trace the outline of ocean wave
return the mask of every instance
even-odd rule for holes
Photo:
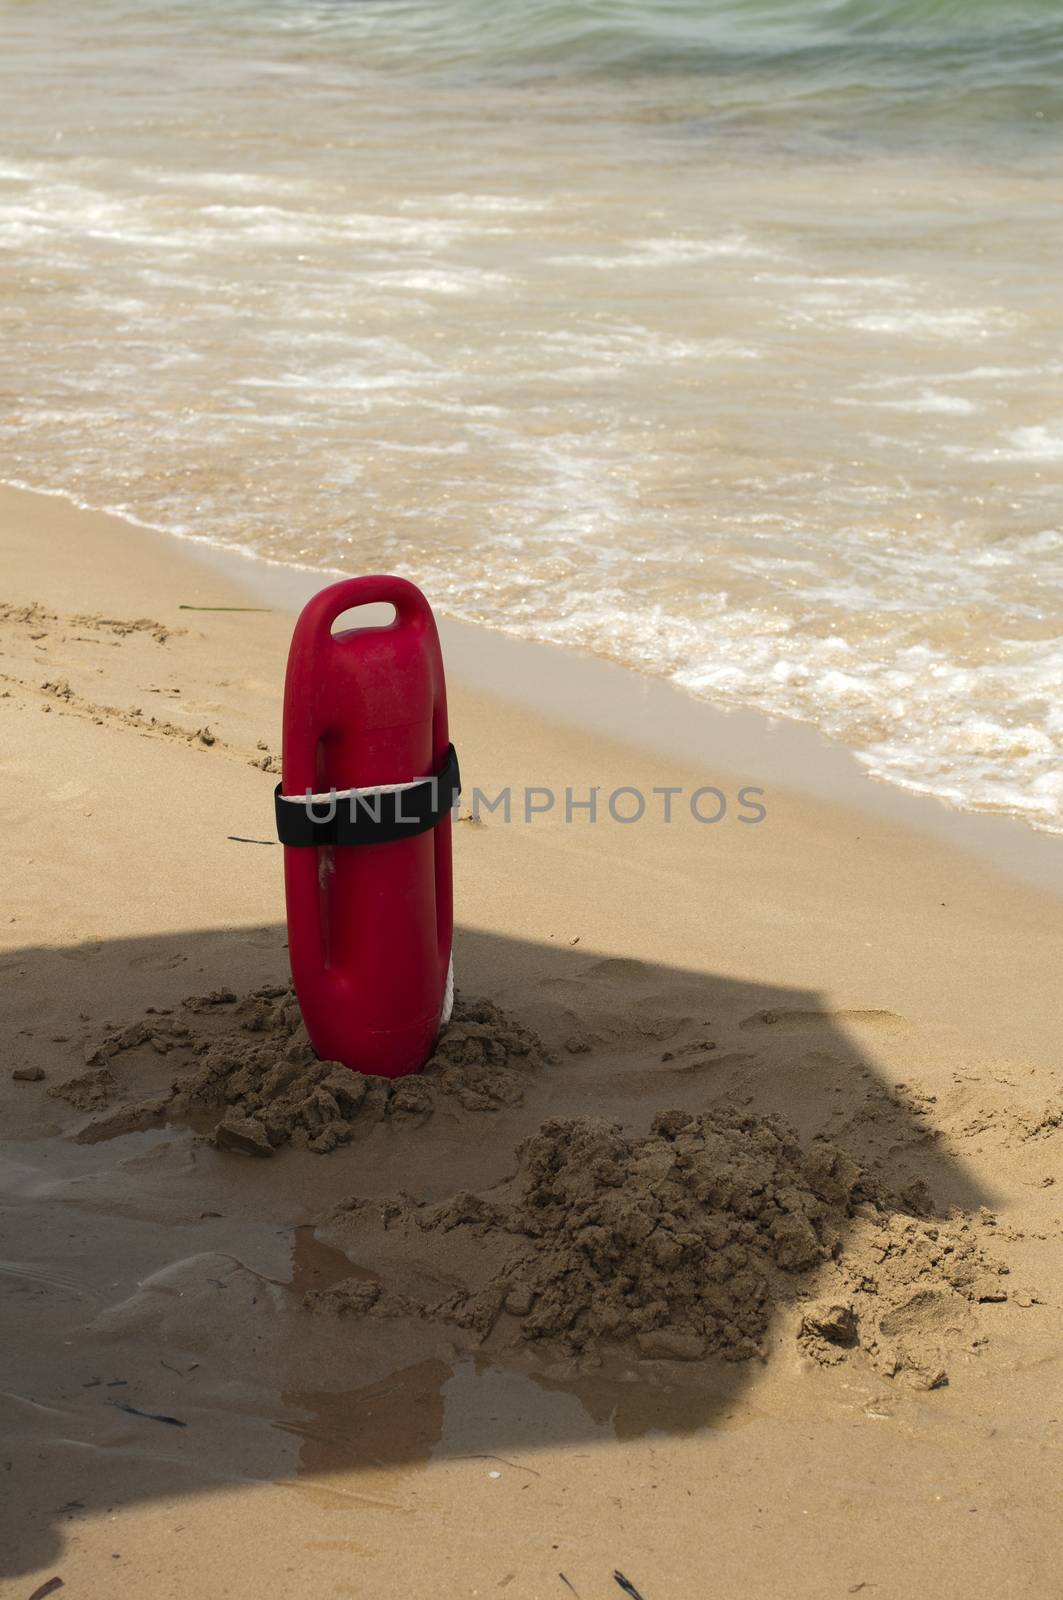
[[[1055,60],[1058,7],[844,0],[541,4],[539,0],[357,0],[157,0],[52,1],[0,11],[0,284],[7,322],[1,357],[0,475],[203,542],[323,574],[395,568],[423,584],[444,613],[612,659],[722,703],[813,722],[850,746],[875,774],[970,806],[1009,807],[1043,827],[1060,827],[1063,584],[1054,469],[1063,457],[1059,396],[1061,314],[1049,265],[1063,250],[1063,220],[1046,201],[1059,159],[1051,121],[1025,124],[1006,95]],[[890,150],[869,106],[892,106],[908,138],[921,117],[975,116],[978,136]],[[42,137],[36,105],[46,76],[53,138]],[[173,87],[160,113],[152,66],[162,63]],[[776,117],[790,118],[787,151],[770,134]]]
[[[793,97],[807,110],[816,97],[845,102],[854,115],[871,103],[910,114],[917,105],[936,115],[971,114],[977,101],[1001,117],[1063,119],[1063,16],[1054,0],[727,0],[707,6],[702,0],[455,0],[443,7],[415,0],[288,0],[276,6],[246,5],[249,20],[330,50],[358,49],[369,62],[398,70],[444,72],[512,80],[659,77],[708,80],[733,98],[732,109],[739,109],[744,89],[772,86],[776,101]]]

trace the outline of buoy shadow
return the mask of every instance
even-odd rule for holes
[[[896,1185],[921,1179],[936,1214],[988,1204],[994,1198],[940,1145],[931,1113],[899,1092],[882,1059],[907,1060],[914,1039],[906,1019],[875,1008],[835,1013],[817,993],[608,955],[459,929],[455,945],[459,990],[491,998],[541,1036],[552,1058],[527,1084],[520,1103],[482,1112],[442,1113],[407,1127],[382,1124],[326,1157],[286,1148],[268,1162],[217,1151],[188,1128],[152,1129],[89,1145],[75,1142],[79,1113],[46,1091],[83,1066],[83,1041],[95,1031],[224,985],[240,992],[286,978],[285,928],[272,926],[8,952],[0,962],[11,1065],[43,1068],[41,1083],[3,1081],[8,1138],[0,1149],[9,1243],[1,1341],[8,1358],[3,1408],[18,1493],[6,1493],[0,1568],[7,1576],[37,1570],[60,1552],[67,1524],[102,1511],[259,1481],[321,1482],[323,1494],[379,1496],[381,1476],[442,1459],[502,1460],[499,1470],[535,1473],[537,1451],[720,1426],[760,1370],[758,1363],[636,1362],[631,1355],[607,1356],[600,1370],[576,1372],[527,1348],[510,1361],[471,1347],[446,1327],[311,1314],[304,1295],[345,1272],[344,1258],[318,1238],[335,1205],[400,1193],[434,1204],[461,1190],[489,1189],[514,1170],[517,1146],[549,1116],[602,1115],[641,1135],[662,1111],[703,1111],[721,1101],[785,1115],[805,1141],[826,1132],[858,1162]],[[163,1083],[170,1064],[147,1053],[115,1067],[121,1092],[140,1092],[140,1071]]]

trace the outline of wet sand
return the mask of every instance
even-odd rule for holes
[[[1057,1203],[1063,1118],[1058,999],[1063,899],[1008,867],[1010,823],[972,849],[897,814],[835,801],[756,770],[756,743],[733,770],[692,737],[686,763],[652,743],[629,747],[527,703],[490,695],[466,666],[452,674],[452,726],[468,788],[639,788],[764,785],[765,822],[642,821],[464,820],[455,826],[458,989],[542,1042],[499,1094],[464,1080],[417,1108],[382,1101],[325,1154],[293,1138],[260,1161],[213,1142],[223,1109],[175,1104],[173,1089],[211,1029],[218,1049],[281,1036],[287,975],[280,862],[270,816],[289,614],[173,542],[52,500],[0,495],[0,713],[4,714],[4,1191],[6,1518],[1,1592],[26,1596],[55,1575],[77,1593],[439,1595],[610,1596],[618,1571],[648,1600],[718,1592],[756,1599],[855,1594],[1052,1593],[1060,1553],[1056,1499],[1063,1273]],[[771,1277],[757,1355],[682,1359],[626,1342],[529,1339],[509,1308],[483,1327],[443,1311],[495,1273],[498,1228],[421,1229],[419,1221],[464,1193],[490,1209],[524,1183],[521,1148],[550,1119],[606,1118],[633,1150],[664,1112],[710,1119],[725,1111],[756,1120],[784,1117],[805,1155],[830,1140],[863,1175],[836,1207],[836,1237],[820,1263]],[[895,1228],[938,1233],[942,1256],[881,1316],[867,1287],[853,1292],[872,1336],[817,1352],[801,1328],[847,1266],[885,1282]],[[962,1234],[1004,1297],[955,1288],[945,1258]],[[380,1284],[389,1305],[336,1311],[335,1289]],[[942,1371],[892,1357],[887,1340],[931,1353]],[[365,1218],[403,1213],[403,1226],[375,1233]]]

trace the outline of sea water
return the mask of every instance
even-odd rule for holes
[[[872,774],[966,807],[1008,810],[1063,830],[1063,336],[1063,5],[1053,0],[404,0],[0,0],[0,477],[196,538],[331,572],[391,569],[413,576],[450,615],[621,661],[718,702],[810,721],[853,748]]]

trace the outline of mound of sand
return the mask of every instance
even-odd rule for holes
[[[801,1307],[798,1338],[810,1357],[828,1363],[860,1348],[878,1370],[930,1387],[945,1381],[945,1350],[975,1340],[972,1302],[1003,1298],[999,1277],[979,1248],[975,1226],[962,1216],[939,1222],[901,1210],[841,1149],[819,1140],[804,1150],[786,1120],[721,1105],[699,1116],[674,1111],[656,1118],[648,1137],[630,1137],[616,1124],[596,1118],[547,1121],[523,1148],[517,1177],[493,1195],[460,1194],[443,1206],[423,1207],[405,1201],[358,1203],[336,1217],[331,1234],[362,1265],[361,1275],[306,1296],[309,1309],[334,1314],[417,1315],[455,1324],[477,1337],[541,1344],[579,1358],[610,1345],[625,1345],[646,1359],[695,1360],[710,1354],[734,1361],[763,1355],[771,1314],[784,1303]],[[410,1293],[395,1235],[405,1235],[412,1260],[421,1234],[436,1237],[435,1268],[471,1267],[469,1286],[435,1301]],[[387,1277],[366,1281],[375,1256],[388,1262]],[[908,1203],[923,1212],[927,1197],[920,1192]]]
[[[182,1066],[162,1094],[121,1106],[89,1124],[78,1136],[89,1142],[163,1119],[204,1124],[217,1112],[212,1132],[218,1147],[267,1156],[288,1143],[324,1154],[350,1141],[355,1129],[390,1117],[416,1124],[444,1105],[470,1112],[489,1111],[521,1101],[525,1077],[544,1062],[544,1050],[537,1037],[490,1002],[457,996],[451,1021],[441,1034],[436,1050],[420,1074],[394,1081],[360,1074],[315,1056],[290,985],[267,985],[242,998],[227,988],[188,998],[178,1012],[149,1010],[138,1022],[109,1030],[86,1049],[88,1071],[48,1090],[81,1110],[96,1110],[115,1098],[123,1088],[114,1072],[115,1057],[134,1051],[182,1057]]]

